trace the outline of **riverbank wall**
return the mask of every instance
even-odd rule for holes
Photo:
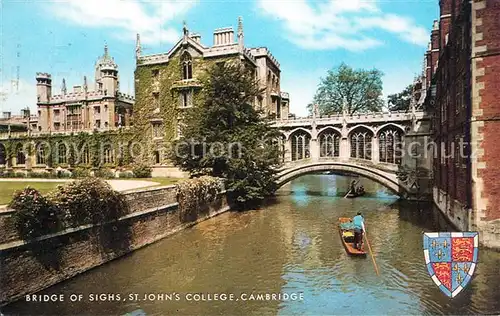
[[[44,289],[152,243],[209,218],[229,210],[230,206],[224,191],[217,195],[213,202],[193,211],[188,210],[189,216],[185,217],[179,207],[175,185],[136,190],[124,194],[128,206],[128,212],[117,221],[94,225],[90,224],[72,228],[26,242],[19,237],[13,223],[13,215],[15,211],[6,209],[0,211],[0,307],[27,295]]]

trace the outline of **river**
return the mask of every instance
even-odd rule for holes
[[[400,201],[380,185],[367,179],[360,179],[369,195],[351,200],[342,198],[340,192],[345,192],[351,177],[321,174],[304,176],[294,180],[280,189],[276,201],[260,210],[241,213],[235,212],[226,213],[48,289],[37,294],[64,294],[64,302],[50,303],[29,303],[22,300],[4,307],[3,314],[92,315],[121,315],[135,311],[155,315],[363,315],[387,314],[396,315],[419,314],[500,314],[500,253],[480,248],[478,266],[470,285],[456,298],[451,300],[439,291],[428,275],[424,262],[422,247],[422,232],[450,229],[442,217],[429,205]],[[381,274],[377,277],[371,258],[349,258],[342,246],[336,226],[337,217],[354,216],[360,210],[366,218],[368,235]],[[250,301],[251,293],[257,294],[288,293],[288,300]],[[216,293],[234,294],[234,301],[225,300],[195,301],[186,293],[204,293],[204,299],[213,299]],[[113,294],[101,297],[110,300],[101,302],[90,301],[91,294]],[[70,294],[82,295],[82,302],[69,302]],[[145,294],[169,294],[152,296],[150,300],[142,300]]]

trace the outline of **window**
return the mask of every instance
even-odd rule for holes
[[[320,157],[339,157],[339,151],[340,137],[338,134],[331,130],[330,130],[323,133],[319,136],[320,142]]]
[[[54,130],[59,131],[60,129],[60,123],[58,122],[54,122]]]
[[[4,145],[2,144],[0,144],[0,165],[5,165],[6,163],[6,150]]]
[[[164,136],[163,129],[163,124],[159,122],[154,122],[156,123],[152,123],[152,126],[153,138],[161,138]]]
[[[379,160],[380,162],[400,164],[402,156],[402,132],[398,130],[389,127],[380,132],[378,142],[379,140]]]
[[[371,159],[371,148],[372,136],[371,132],[363,128],[359,128],[359,131],[352,134],[350,143],[351,147],[351,158],[366,159],[368,160]]]
[[[67,162],[67,149],[66,144],[62,143],[60,145],[59,143],[57,154],[58,152],[58,163],[61,164],[66,164]]]
[[[109,125],[108,122],[105,122],[104,124],[105,128],[108,128]]]
[[[100,112],[100,106],[95,106],[94,108],[94,112],[95,114],[99,114]]]
[[[26,157],[23,150],[23,147],[20,143],[17,148],[16,159],[16,164],[19,165],[24,165],[26,162]]]
[[[100,128],[101,126],[101,120],[96,120],[95,122],[95,126],[96,128]]]
[[[36,152],[36,164],[41,165],[46,164],[46,156],[47,154],[46,149],[44,144],[38,144]]]
[[[309,134],[304,131],[298,131],[291,136],[292,153],[291,154],[292,161],[304,159],[310,157],[310,140],[311,138]]]
[[[191,90],[184,90],[179,93],[179,106],[182,107],[190,107],[192,106],[192,102],[193,94]]]
[[[54,116],[57,117],[60,115],[60,110],[58,109],[54,109]]]
[[[113,150],[110,144],[108,144],[104,146],[103,159],[104,157],[104,163],[114,163],[114,155]]]
[[[183,79],[192,79],[192,59],[190,54],[186,52],[183,56],[182,59]]]

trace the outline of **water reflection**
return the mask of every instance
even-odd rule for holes
[[[162,293],[166,292],[187,293],[252,293],[302,292],[304,301],[235,301],[189,302],[185,300],[167,302],[157,301],[94,302],[39,304],[19,302],[5,308],[5,314],[89,315],[122,314],[142,308],[148,315],[309,315],[332,314],[366,315],[381,314],[500,314],[500,273],[499,268],[500,254],[481,249],[478,268],[469,287],[454,300],[450,300],[439,291],[427,274],[422,253],[422,232],[447,229],[445,220],[427,204],[414,204],[399,200],[378,184],[365,179],[360,181],[371,196],[346,200],[338,194],[346,191],[352,178],[332,175],[311,175],[296,179],[281,189],[276,203],[261,210],[244,213],[226,213],[120,259],[90,271],[67,282],[55,286],[42,293]],[[368,235],[380,270],[380,276],[376,276],[371,259],[353,258],[348,256],[342,246],[336,226],[338,217],[351,216],[361,210],[366,218]]]

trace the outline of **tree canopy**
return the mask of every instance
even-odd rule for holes
[[[349,114],[374,111],[380,111],[383,105],[382,94],[382,79],[383,73],[376,69],[369,70],[361,69],[354,69],[344,63],[333,69],[329,70],[326,77],[322,78],[314,98],[314,103],[318,105],[320,115],[330,115],[336,113],[342,113],[344,102],[346,106],[346,110]],[[313,108],[308,105],[309,111]]]
[[[389,110],[392,111],[407,111],[409,110],[412,97],[413,89],[413,84],[409,84],[401,93],[392,94],[388,96],[388,100]]]
[[[241,207],[248,207],[262,201],[265,197],[273,194],[276,189],[276,184],[275,180],[276,168],[280,163],[281,152],[276,140],[279,135],[279,131],[273,128],[254,107],[252,103],[262,92],[259,88],[255,77],[240,64],[225,63],[216,65],[209,69],[203,83],[204,88],[201,92],[202,103],[186,111],[181,128],[181,138],[175,142],[171,152],[171,158],[175,165],[188,172],[193,176],[208,175],[226,179],[226,189],[231,200]]]

